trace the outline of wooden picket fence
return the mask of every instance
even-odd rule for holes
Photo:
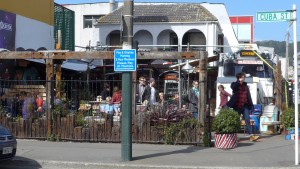
[[[119,143],[121,140],[121,122],[115,123],[111,120],[107,120],[103,123],[93,122],[86,126],[75,126],[75,115],[70,114],[65,117],[56,118],[52,126],[53,140],[60,141],[94,142],[110,142]],[[47,136],[47,121],[45,118],[41,118],[33,120],[24,120],[21,118],[18,120],[13,121],[13,118],[7,117],[5,113],[0,113],[0,124],[6,127],[19,139],[38,139],[43,140],[50,139],[50,136]],[[152,121],[148,119],[142,121],[134,119],[132,127],[132,141],[135,143],[160,143],[158,144],[166,143],[165,136],[167,125],[162,125]],[[185,132],[185,136],[181,137],[174,142],[177,144],[202,144],[203,132],[203,128],[196,126],[192,128],[187,128]]]

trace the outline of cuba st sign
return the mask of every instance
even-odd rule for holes
[[[290,11],[277,11],[275,12],[257,12],[256,18],[257,22],[281,22],[288,21],[292,20],[292,12]]]

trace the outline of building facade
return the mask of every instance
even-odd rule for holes
[[[54,38],[53,34],[54,26],[54,12],[53,10],[54,4],[53,0],[42,0],[44,1],[36,0],[24,0],[20,1],[16,0],[2,0],[0,3],[0,21],[1,25],[0,34],[1,40],[0,44],[0,48],[4,48],[10,50],[26,50],[30,51],[35,50],[50,49],[54,49]],[[6,42],[4,43],[4,38]]]
[[[110,2],[96,3],[77,4],[67,5],[69,4],[64,4],[63,6],[75,12],[75,51],[82,51],[86,50],[89,46],[93,46],[97,45],[97,41],[99,41],[99,37],[94,37],[93,34],[95,28],[94,25],[99,18],[108,14],[123,4],[121,3],[110,0]]]
[[[243,44],[244,43],[254,43],[254,17],[252,16],[230,16],[230,20],[236,36],[239,42],[239,43]]]
[[[194,50],[207,50],[210,56],[214,55],[214,50],[218,50],[221,52],[230,52],[237,49],[238,41],[233,30],[229,17],[224,4],[210,4],[208,3],[194,4],[160,3],[135,3],[134,10],[134,40],[138,41],[140,48],[144,48],[154,50],[186,50],[188,44]],[[88,46],[120,46],[121,21],[123,4],[115,1],[111,1],[106,3],[83,4],[71,5],[63,5],[75,12],[75,46],[77,51],[89,49]]]

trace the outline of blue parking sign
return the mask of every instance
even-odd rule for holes
[[[134,49],[118,49],[114,50],[114,71],[136,71],[136,50]]]

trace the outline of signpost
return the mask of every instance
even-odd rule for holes
[[[279,22],[283,21],[283,22],[292,20],[293,16],[292,13],[293,15],[292,11],[276,11],[272,12],[257,12],[256,18],[257,22]]]
[[[298,112],[298,105],[299,101],[298,99],[299,95],[298,84],[298,73],[297,75],[298,69],[297,71],[298,67],[297,42],[297,30],[296,5],[293,5],[293,9],[291,10],[282,11],[270,12],[257,12],[257,19],[256,17],[257,22],[274,22],[289,21],[293,21],[294,41],[294,91],[295,95],[294,100],[295,108],[295,112]],[[298,143],[299,129],[298,118],[298,113],[295,113],[295,165],[299,165],[299,161],[298,156],[299,156],[298,151]]]
[[[136,50],[132,49],[133,39],[133,10],[134,6],[133,0],[124,0],[124,8],[122,18],[123,33],[122,34],[123,50],[115,50],[114,57],[114,71],[122,71],[122,112],[121,135],[121,156],[123,161],[131,161],[132,159],[132,105],[133,97],[132,88],[133,84],[132,75],[132,71],[136,71]]]
[[[114,71],[136,71],[136,54],[136,50],[134,49],[117,49],[115,50],[114,51]]]

